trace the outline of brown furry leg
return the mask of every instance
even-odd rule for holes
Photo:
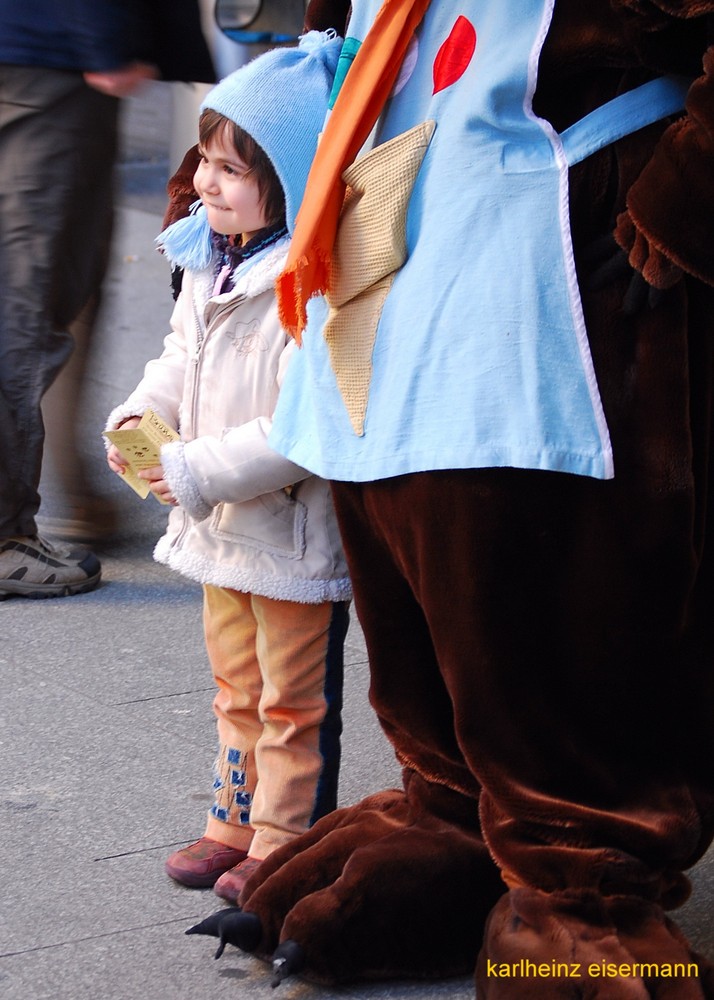
[[[604,897],[589,891],[546,894],[533,889],[513,889],[498,902],[488,920],[484,945],[477,963],[476,983],[479,1000],[673,1000],[710,1000],[714,995],[714,966],[692,951],[681,933],[657,905],[632,897]]]

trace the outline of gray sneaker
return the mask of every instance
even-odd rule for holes
[[[0,601],[12,595],[36,598],[69,596],[91,590],[99,583],[101,576],[101,565],[93,554],[85,550],[53,545],[39,536],[13,537],[0,541]]]

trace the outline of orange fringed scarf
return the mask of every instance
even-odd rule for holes
[[[332,251],[345,191],[342,173],[352,162],[367,138],[393,87],[411,38],[431,0],[384,0],[372,26],[359,49],[344,81],[327,122],[313,162],[300,208],[286,266],[276,283],[278,307],[282,324],[300,345],[306,323],[306,305],[311,296],[329,291]]]

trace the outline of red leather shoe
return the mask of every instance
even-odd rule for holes
[[[170,877],[185,886],[200,888],[213,886],[217,879],[247,858],[247,852],[229,847],[207,837],[203,837],[194,843],[171,854],[165,863],[165,870]]]
[[[247,857],[241,862],[221,876],[214,885],[214,892],[222,898],[236,905],[240,894],[247,881],[263,862],[259,859]]]

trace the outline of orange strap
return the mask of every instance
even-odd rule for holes
[[[310,297],[329,290],[332,251],[345,191],[342,173],[353,161],[369,135],[393,87],[411,38],[431,0],[385,0],[361,45],[347,74],[328,119],[313,162],[298,215],[286,266],[276,285],[279,314],[284,327],[299,343],[306,323],[306,306]]]

